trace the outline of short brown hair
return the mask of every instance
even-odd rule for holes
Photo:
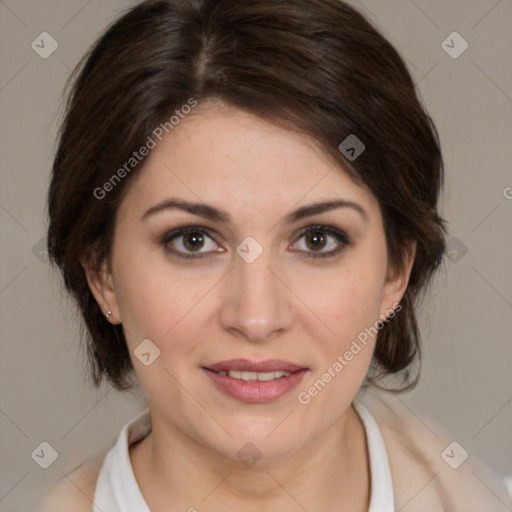
[[[149,0],[129,10],[105,31],[75,70],[54,162],[48,200],[49,217],[48,246],[51,260],[61,269],[66,287],[77,301],[88,331],[87,345],[94,383],[99,384],[105,376],[118,390],[130,387],[133,370],[122,326],[109,324],[92,295],[81,262],[84,255],[94,255],[96,263],[107,261],[111,252],[116,211],[137,171],[130,173],[99,200],[93,192],[103,185],[172,113],[193,98],[199,101],[215,99],[307,134],[317,141],[358,183],[368,188],[378,200],[383,215],[390,266],[401,269],[408,241],[416,240],[416,253],[408,286],[401,302],[402,309],[378,334],[372,367],[373,376],[402,373],[405,383],[413,386],[408,371],[420,354],[420,338],[415,309],[445,251],[445,226],[436,208],[443,178],[443,163],[436,128],[420,102],[409,72],[396,50],[362,14],[341,0]],[[353,162],[338,147],[352,133],[366,146],[364,152]]]

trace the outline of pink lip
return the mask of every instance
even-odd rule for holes
[[[274,401],[295,389],[309,370],[305,368],[288,362],[277,360],[268,360],[260,362],[253,362],[246,360],[240,359],[220,362],[203,368],[204,372],[208,375],[218,389],[232,398],[248,403],[259,404]],[[233,370],[257,372],[285,371],[291,375],[268,381],[243,381],[219,374],[218,371],[228,371]]]

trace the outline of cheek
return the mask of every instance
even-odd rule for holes
[[[315,278],[307,279],[302,282],[310,284],[302,288],[301,294],[308,298],[307,303],[310,308],[323,322],[329,329],[325,329],[326,333],[330,332],[329,338],[337,341],[329,344],[336,350],[340,350],[366,328],[374,325],[379,318],[380,306],[385,275],[385,259],[381,258],[370,252],[366,253],[361,252],[353,254],[338,267],[327,272],[319,273]]]
[[[323,337],[313,337],[321,354],[311,378],[301,389],[302,394],[298,395],[298,402],[320,412],[326,425],[334,422],[347,408],[363,382],[371,362],[377,332],[374,328],[379,317],[381,297],[386,271],[386,259],[377,246],[370,250],[356,252],[334,271],[322,278],[323,290],[316,287],[316,293],[310,295],[312,300],[311,308],[317,311],[332,332]]]
[[[148,338],[153,339],[160,336],[164,328],[165,318],[162,306],[162,285],[155,281],[153,273],[143,267],[136,254],[132,254],[130,258],[123,261],[118,261],[115,267],[115,279],[116,293],[124,330],[130,345],[136,343],[141,339]]]
[[[202,299],[215,282],[211,274],[182,271],[168,262],[158,246],[154,249],[123,251],[121,244],[118,253],[120,257],[114,259],[114,276],[118,303],[123,325],[128,343],[132,348],[148,337],[162,349],[171,342],[176,347],[179,339],[179,346],[185,350],[184,344],[193,345],[194,333],[205,319],[204,313],[199,306]]]
[[[207,290],[206,284],[187,285],[185,277],[179,275],[176,271],[170,272],[162,257],[156,258],[147,252],[143,254],[135,250],[126,258],[119,258],[115,267],[116,292],[125,336],[134,368],[143,387],[148,393],[151,399],[163,403],[171,399],[176,408],[185,407],[181,402],[183,398],[174,379],[182,380],[182,375],[188,371],[196,359],[194,352],[197,345],[200,308],[195,307]],[[138,347],[148,338],[158,348],[158,356],[148,366],[136,355],[143,353]],[[153,346],[149,345],[143,352],[157,353]]]

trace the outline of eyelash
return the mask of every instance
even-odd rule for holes
[[[303,237],[309,234],[320,232],[325,235],[334,237],[337,241],[339,245],[336,249],[326,252],[307,252],[301,251],[305,257],[315,259],[324,259],[333,258],[339,254],[344,248],[351,245],[351,241],[346,233],[336,228],[324,225],[312,225],[301,230],[295,239],[294,245]],[[190,233],[200,233],[205,235],[214,241],[216,240],[212,235],[211,231],[200,226],[187,226],[172,230],[171,232],[165,234],[160,242],[168,254],[184,259],[199,259],[208,256],[211,252],[193,253],[185,253],[169,248],[169,243],[174,240]]]

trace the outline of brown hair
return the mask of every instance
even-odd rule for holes
[[[409,72],[396,50],[359,12],[340,0],[149,0],[129,10],[106,30],[77,67],[68,100],[52,172],[48,201],[49,216],[48,245],[51,260],[61,269],[66,287],[77,301],[89,334],[87,345],[95,384],[105,377],[118,389],[130,387],[133,368],[121,325],[109,325],[92,295],[80,260],[87,254],[99,263],[109,260],[117,209],[138,170],[128,173],[99,200],[94,192],[111,178],[147,140],[149,135],[192,98],[198,101],[215,99],[312,136],[358,183],[368,188],[379,202],[383,217],[391,267],[401,269],[409,240],[416,240],[416,254],[408,286],[401,303],[401,311],[379,331],[373,361],[373,376],[400,373],[409,387],[413,385],[408,372],[420,352],[420,338],[415,309],[445,251],[444,224],[436,209],[443,177],[443,163],[436,128],[422,106]],[[365,151],[352,162],[338,147],[352,133],[365,144]]]

